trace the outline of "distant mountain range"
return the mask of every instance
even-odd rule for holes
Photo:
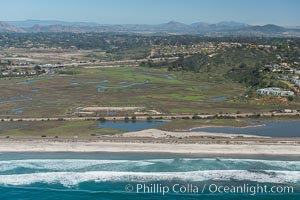
[[[27,20],[23,21],[6,21],[6,23],[7,23],[14,26],[22,28],[28,28],[32,27],[36,25],[45,26],[57,25],[68,26],[95,26],[99,25],[99,24],[91,22],[69,22],[54,20]]]
[[[21,28],[19,28],[17,27],[4,22],[0,21],[0,32],[23,32],[25,31]]]
[[[151,34],[198,34],[206,36],[268,36],[289,37],[287,36],[296,37],[300,37],[300,29],[297,27],[289,27],[291,28],[276,26],[278,25],[269,24],[262,26],[253,26],[243,23],[231,21],[212,24],[200,22],[188,25],[180,22],[172,21],[166,23],[154,25],[136,24],[113,25],[109,24],[101,24],[85,22],[72,22],[56,21],[34,20],[27,20],[23,21],[12,21],[0,22],[0,32],[30,33],[46,32],[71,32],[76,33],[99,32],[119,32]]]

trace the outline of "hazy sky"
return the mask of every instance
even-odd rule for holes
[[[249,23],[250,24],[265,24],[270,23],[287,26],[292,25],[300,25],[300,0],[0,0],[0,21],[19,20],[32,19],[94,22],[110,24],[133,24],[131,23],[155,24],[167,22],[173,20],[185,23],[202,22],[207,22],[212,23],[231,20]]]

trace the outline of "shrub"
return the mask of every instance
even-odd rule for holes
[[[137,119],[136,116],[132,116],[131,118],[134,123]]]
[[[148,116],[147,119],[147,121],[152,121],[153,119],[153,117],[152,116]]]

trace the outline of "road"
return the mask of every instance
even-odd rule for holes
[[[51,117],[47,118],[46,117],[42,118],[6,118],[0,119],[0,121],[4,122],[13,121],[75,121],[96,120],[100,120],[101,117]],[[257,117],[258,113],[242,113],[240,114],[223,114],[211,115],[213,114],[207,115],[196,115],[198,118],[205,119],[209,119],[214,117],[225,118],[238,118]],[[150,120],[164,120],[183,119],[191,119],[196,116],[191,114],[171,114],[165,115],[161,114],[163,115],[151,115],[152,119]],[[293,113],[281,113],[265,112],[263,113],[259,113],[260,118],[261,117],[286,116],[299,116],[300,118],[300,114],[299,112]],[[105,120],[110,121],[123,121],[127,117],[125,116],[116,116],[114,117],[105,117]],[[144,116],[136,116],[136,120],[142,121],[145,120],[149,120],[149,116],[148,116],[142,115]],[[131,118],[129,115],[129,120],[131,120]]]

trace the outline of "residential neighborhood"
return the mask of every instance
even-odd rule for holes
[[[49,74],[54,73],[64,68],[64,65],[57,65],[47,64],[45,65],[33,65],[17,67],[10,67],[0,68],[0,76],[4,77],[25,76],[29,76],[45,74]]]

